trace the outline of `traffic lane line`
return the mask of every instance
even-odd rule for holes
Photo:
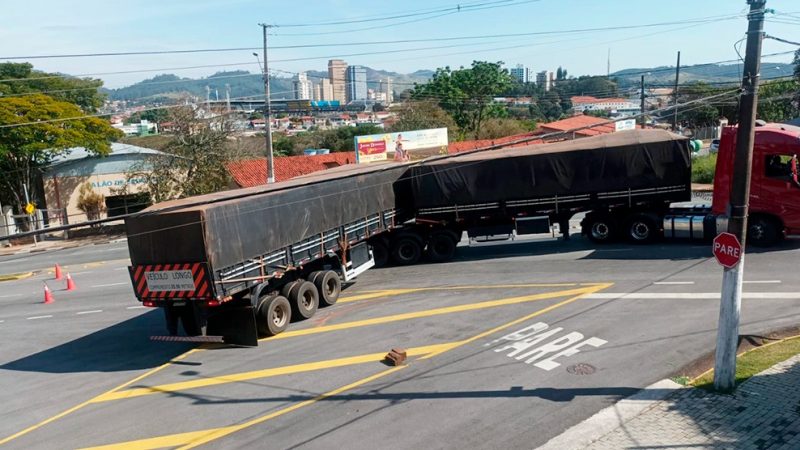
[[[89,287],[94,288],[110,287],[117,286],[128,285],[131,283],[126,281],[126,282],[111,283],[109,284],[92,285]]]
[[[746,280],[742,282],[745,284],[780,284],[783,282],[780,280]]]
[[[597,299],[719,299],[721,294],[718,292],[672,293],[652,293],[637,292],[633,293],[597,293],[589,294],[586,298]],[[800,293],[794,292],[742,292],[742,299],[800,299]]]
[[[51,318],[54,316],[52,315],[40,315],[42,316],[37,316],[27,317],[26,320],[35,320]]]
[[[212,442],[242,430],[262,423],[325,399],[345,392],[402,369],[407,366],[398,366],[378,373],[362,379],[355,382],[285,408],[262,416],[240,424],[191,432],[168,435],[90,448],[92,450],[102,450],[120,448],[155,449],[159,448],[179,446],[180,449],[189,449]],[[599,286],[558,303],[477,334],[467,339],[451,343],[420,358],[420,360],[438,356],[446,352],[483,338],[566,305],[582,298],[586,298],[587,294],[612,286],[609,284],[604,286]]]
[[[309,328],[283,332],[275,336],[261,339],[258,341],[285,339],[300,336],[315,334],[394,322],[453,313],[470,311],[542,300],[546,300],[573,295],[579,295],[598,291],[598,286],[591,286],[567,290],[533,294],[501,299],[432,309],[413,312],[396,314],[336,324],[326,325],[314,328]],[[599,286],[602,289],[611,285],[609,284]]]
[[[658,285],[692,285],[696,283],[693,281],[657,281],[659,282],[654,282],[651,284]]]
[[[469,290],[494,289],[523,288],[564,287],[578,286],[580,283],[539,283],[537,284],[517,284],[495,285],[472,285],[454,286],[432,287],[391,289],[367,291],[363,294],[359,294],[340,298],[337,303],[344,303],[406,294],[429,291]],[[591,285],[591,283],[585,283],[581,285]]]
[[[101,313],[104,311],[102,310],[88,310],[90,311],[85,311],[77,312],[76,315],[81,315],[92,314]]]

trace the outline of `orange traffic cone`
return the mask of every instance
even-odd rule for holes
[[[72,291],[76,289],[76,287],[74,281],[69,273],[67,273],[66,278],[66,290],[68,291]]]
[[[44,303],[46,304],[50,304],[54,302],[54,298],[52,293],[47,285],[48,284],[44,284]]]
[[[61,280],[62,278],[62,271],[61,267],[57,264],[55,264],[55,280]]]

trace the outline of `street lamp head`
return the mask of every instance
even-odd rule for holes
[[[259,56],[260,55],[256,52],[253,52],[252,55],[258,58]]]

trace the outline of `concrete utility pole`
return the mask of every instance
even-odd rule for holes
[[[264,61],[263,72],[265,96],[264,104],[265,112],[265,133],[267,157],[267,183],[275,183],[273,157],[273,150],[271,130],[271,112],[270,89],[270,84],[268,66],[268,50],[267,39],[268,29],[273,26],[261,23],[260,25],[263,31],[263,57]]]
[[[737,135],[736,149],[730,199],[728,231],[737,237],[742,247],[741,259],[738,265],[724,269],[715,361],[714,382],[715,389],[722,391],[731,391],[735,386],[736,352],[738,345],[738,335],[746,238],[748,206],[749,200],[756,112],[761,50],[763,35],[764,6],[767,0],[747,0],[750,7],[745,60],[744,65]]]
[[[644,75],[641,75],[641,88],[640,86],[641,94],[640,93],[641,102],[640,106],[641,112],[641,126],[643,130],[646,126],[645,105],[645,99],[646,97],[645,92]]]
[[[673,115],[673,132],[677,132],[678,128],[677,126],[678,118],[678,93],[679,85],[680,63],[680,51],[678,51],[677,56],[676,73],[675,78],[674,93],[674,103],[675,107]]]

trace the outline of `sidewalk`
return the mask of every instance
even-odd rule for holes
[[[32,244],[15,245],[8,247],[4,246],[6,241],[0,242],[0,257],[3,256],[42,252],[72,248],[89,245],[93,245],[120,242],[126,239],[124,235],[102,235],[98,236],[93,236],[69,239],[70,240],[49,240],[39,241],[36,245]]]
[[[629,416],[614,414],[618,419],[612,428],[598,427],[597,417],[605,415],[608,422],[608,411],[601,412],[546,444],[543,448],[567,448],[599,450],[618,449],[800,449],[800,354],[758,374],[740,385],[733,395],[721,395],[694,388],[678,388],[660,400],[639,402],[639,411]],[[586,431],[593,429],[596,435],[592,436]],[[616,410],[619,406],[611,406],[608,410]]]

